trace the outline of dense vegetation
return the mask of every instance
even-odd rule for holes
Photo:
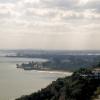
[[[92,97],[94,94],[94,92],[96,89],[98,94],[99,93],[100,93],[99,89],[97,90],[97,86],[98,88],[100,85],[100,79],[94,79],[87,77],[81,77],[80,74],[85,73],[83,74],[91,73],[91,70],[87,69],[81,69],[73,73],[73,75],[68,77],[62,78],[60,78],[53,82],[48,86],[46,88],[42,89],[39,91],[30,95],[24,96],[22,96],[22,97],[15,100],[90,100],[94,97]]]
[[[96,100],[95,99],[100,100],[100,96],[99,97],[100,93],[100,87],[97,87],[97,90],[95,91],[93,97],[92,95],[92,100]],[[99,98],[99,99],[98,99],[98,98]]]

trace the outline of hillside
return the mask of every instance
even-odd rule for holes
[[[93,72],[92,71],[88,69],[81,69],[73,73],[73,75],[69,77],[61,78],[58,79],[48,86],[46,88],[42,89],[39,91],[30,95],[24,96],[20,97],[22,98],[15,99],[18,100],[92,100],[92,97],[97,89],[98,86],[99,88],[100,84],[100,79],[96,79],[93,77],[86,77],[80,76],[84,74],[89,75]]]

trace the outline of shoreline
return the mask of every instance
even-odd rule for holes
[[[44,73],[55,74],[64,74],[68,76],[70,76],[74,73],[72,71],[64,70],[56,70],[50,69],[46,70],[42,69],[38,69],[26,70],[22,68],[17,68],[20,69],[21,69],[25,71],[35,71],[40,73]]]
[[[73,74],[73,72],[65,71],[53,70],[34,70],[41,73],[45,73],[56,74],[64,74],[68,76],[69,76]]]

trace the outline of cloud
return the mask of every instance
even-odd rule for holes
[[[13,4],[8,3],[6,4],[0,4],[0,17],[2,18],[4,18],[7,17],[5,18],[10,17],[11,13],[12,14],[14,6]]]
[[[15,0],[0,0],[0,3],[15,3],[17,1]]]
[[[39,38],[41,42],[42,41],[41,36],[44,36],[44,38],[48,38],[43,40],[47,41],[49,40],[46,40],[50,37],[51,40],[53,37],[53,41],[51,42],[54,42],[54,40],[58,39],[55,44],[56,45],[58,46],[57,41],[59,44],[59,38],[62,45],[65,41],[65,39],[63,42],[63,38],[68,37],[67,39],[66,42],[71,43],[73,44],[72,39],[73,41],[75,37],[76,44],[78,44],[77,37],[81,38],[82,39],[82,43],[80,40],[80,45],[81,43],[83,44],[84,40],[88,40],[87,36],[91,36],[91,34],[97,34],[97,37],[100,31],[100,0],[56,0],[0,0],[0,33],[2,36],[2,33],[7,34],[3,36],[3,38],[5,37],[9,40],[8,36],[10,36],[16,40],[16,38],[21,41],[22,37],[25,37],[27,41],[27,37],[30,37],[32,43],[32,38],[36,40],[34,37],[39,37]]]
[[[62,0],[19,0],[16,2],[12,2],[12,1],[4,3],[0,3],[0,18],[1,18],[0,22],[3,23],[2,25],[8,26],[12,28],[13,26],[15,29],[20,28],[27,28],[32,27],[38,30],[36,27],[40,28],[40,27],[44,28],[41,26],[48,27],[51,31],[51,26],[55,27],[55,28],[59,26],[64,27],[64,26],[69,27],[66,29],[73,29],[74,24],[73,22],[79,26],[83,26],[81,25],[88,23],[90,24],[91,22],[89,21],[93,21],[94,22],[100,19],[100,13],[96,10],[100,8],[95,6],[97,5],[94,4],[99,4],[100,2],[97,0],[77,0],[63,0],[63,3]],[[70,24],[70,25],[67,24],[71,23]],[[85,5],[82,5],[83,4]],[[77,24],[78,23],[80,24]]]
[[[99,6],[97,6],[95,5],[100,3],[98,0],[93,1],[95,0],[83,0],[85,1],[81,0],[63,0],[63,3],[62,0],[18,0],[17,2],[13,3],[0,3],[0,17],[4,18],[5,17],[10,17],[12,21],[13,19],[19,22],[19,20],[23,20],[20,22],[24,21],[23,22],[27,21],[28,23],[28,21],[33,22],[46,22],[47,24],[48,20],[51,21],[63,21],[67,22],[67,20],[76,19],[74,20],[87,19],[95,19],[100,18],[100,13],[96,11],[99,11]],[[84,5],[81,4],[84,2]]]

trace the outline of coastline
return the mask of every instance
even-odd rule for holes
[[[65,71],[53,70],[36,70],[37,72],[44,73],[57,74],[63,74],[67,76],[71,76],[73,72]]]
[[[18,69],[23,69],[25,71],[34,71],[42,73],[46,73],[55,74],[65,74],[66,76],[70,76],[74,73],[72,71],[66,70],[62,70],[58,69],[60,70],[54,69],[48,69],[50,68],[44,69],[29,69],[19,68],[15,67]]]
[[[22,70],[27,71],[34,71],[38,73],[41,73],[53,75],[62,75],[56,79],[60,78],[63,78],[67,76],[70,76],[74,73],[69,71],[63,70],[26,70],[22,69]],[[17,98],[13,99],[9,99],[11,100],[15,100]],[[51,84],[50,82],[47,86]],[[34,93],[38,91],[38,90],[34,92],[32,93]],[[55,79],[55,81],[56,81],[56,80]],[[52,80],[52,82],[53,82],[53,81]],[[31,94],[31,93],[30,92],[30,94]],[[22,96],[22,95],[21,94],[21,96]]]

